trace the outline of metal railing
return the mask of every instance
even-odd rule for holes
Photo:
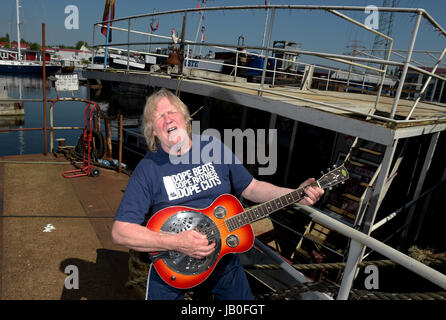
[[[312,207],[304,206],[297,204],[293,206],[297,209],[296,210],[307,215],[317,222],[332,230],[337,232],[351,239],[350,249],[342,280],[340,289],[337,296],[337,300],[347,300],[355,276],[357,266],[361,259],[363,249],[366,247],[370,248],[391,260],[410,270],[446,290],[446,275],[406,255],[366,234],[352,228],[332,218]]]
[[[375,106],[367,113],[369,117],[393,123],[419,121],[410,119],[420,99],[416,100],[404,120],[394,120],[403,89],[406,84],[406,77],[409,70],[429,77],[423,88],[433,79],[446,82],[446,77],[435,73],[436,69],[429,72],[427,67],[412,59],[415,44],[422,19],[432,26],[434,30],[439,32],[442,36],[446,36],[446,31],[424,9],[406,8],[378,7],[378,12],[396,12],[416,15],[409,46],[407,50],[407,56],[401,56],[401,50],[393,50],[394,39],[340,12],[341,11],[353,12],[366,10],[366,7],[356,6],[285,5],[255,6],[227,6],[183,9],[137,15],[95,23],[93,27],[93,48],[103,47],[109,48],[111,44],[95,44],[95,36],[96,28],[106,26],[110,23],[127,22],[127,29],[110,25],[110,29],[127,33],[127,42],[121,43],[113,43],[113,47],[126,47],[127,57],[132,53],[155,55],[141,50],[130,50],[130,46],[153,45],[163,45],[168,47],[173,44],[171,36],[159,35],[154,33],[135,30],[130,29],[133,20],[173,15],[183,15],[182,33],[186,34],[186,19],[188,14],[197,12],[234,11],[244,11],[266,10],[270,13],[270,21],[268,31],[268,40],[265,46],[242,46],[248,55],[264,58],[263,68],[252,68],[238,64],[238,58],[242,51],[236,49],[241,45],[215,43],[193,42],[181,37],[178,42],[183,51],[186,46],[201,46],[220,49],[235,52],[236,58],[233,66],[221,62],[221,66],[234,67],[234,80],[238,70],[252,70],[262,73],[260,84],[256,90],[261,94],[266,91],[264,87],[266,74],[272,73],[272,85],[276,80],[278,75],[287,76],[292,76],[303,79],[305,75],[276,70],[277,61],[285,61],[275,56],[279,53],[289,53],[301,56],[317,57],[349,66],[351,70],[341,70],[347,75],[347,79],[339,79],[340,69],[337,75],[338,79],[334,79],[335,72],[329,67],[316,65],[315,67],[328,71],[326,77],[313,77],[319,81],[326,81],[325,90],[329,89],[330,83],[344,85],[346,91],[350,90],[353,76],[362,77],[361,92],[371,92],[373,88],[377,87]],[[273,30],[274,18],[276,10],[286,10],[291,12],[306,11],[321,11],[328,12],[339,18],[388,41],[389,45],[384,60],[362,52],[362,56],[354,56],[324,52],[318,52],[295,49],[284,49],[271,47],[271,37]],[[379,103],[383,91],[384,83],[389,80],[398,84],[392,104],[389,116],[378,118],[374,116],[374,112]],[[386,77],[388,66],[394,66],[402,69],[400,76],[395,79]],[[130,42],[130,33],[150,37],[150,40],[142,42]],[[377,86],[365,82],[373,76],[366,70],[371,70],[378,74]],[[339,108],[331,104],[308,99],[305,101],[333,108]],[[189,50],[186,50],[184,61],[203,61],[188,54]],[[430,54],[428,50],[424,50],[436,61],[436,66],[442,64],[443,54],[438,59]],[[267,63],[269,59],[273,60],[274,66],[273,70],[267,70]],[[403,57],[404,61],[391,60],[392,55]],[[353,66],[363,69],[363,73],[356,73],[352,70]],[[444,120],[446,117],[440,116],[422,120]],[[309,64],[298,61],[293,63],[304,66]],[[264,55],[253,52],[251,50],[260,50]],[[152,38],[164,40],[152,42]],[[419,96],[424,96],[421,89]],[[381,65],[377,68],[370,65]],[[127,72],[130,67],[127,63]],[[271,94],[277,94],[274,92],[267,92]]]

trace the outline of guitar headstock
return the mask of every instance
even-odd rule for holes
[[[318,182],[321,188],[330,188],[349,179],[349,174],[347,170],[345,169],[344,165],[342,165],[324,174],[319,180],[318,178]]]

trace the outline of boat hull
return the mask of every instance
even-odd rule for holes
[[[0,64],[0,74],[11,73],[17,73],[24,74],[22,73],[32,74],[30,73],[37,74],[41,74],[42,72],[42,66],[36,65],[6,65]],[[44,67],[46,68],[46,73],[49,74],[53,74],[57,72],[62,67],[58,66],[57,66],[52,65]]]

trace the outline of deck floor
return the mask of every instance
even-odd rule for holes
[[[306,90],[299,90],[298,88],[290,86],[276,86],[264,85],[265,92],[262,96],[300,106],[307,106],[339,114],[346,114],[354,112],[360,112],[368,114],[374,107],[376,102],[376,95],[345,92],[318,90],[314,89]],[[410,118],[411,120],[416,119],[437,118],[446,117],[446,104],[426,102],[419,102],[413,112]],[[222,86],[229,86],[234,90],[252,94],[256,94],[260,84],[252,83],[245,83],[241,84],[237,83],[219,82],[221,83],[213,82],[213,85]],[[406,118],[414,104],[415,101],[407,99],[400,99],[398,105],[396,112],[396,116],[402,119]],[[377,111],[387,115],[390,114],[395,97],[381,96],[379,101]],[[325,103],[330,104],[347,109],[352,111],[336,109],[298,99],[305,99],[312,100],[319,103]],[[209,85],[209,80],[201,80],[195,79],[191,81],[201,81]],[[289,96],[289,98],[283,96],[285,95]]]
[[[70,164],[49,164],[45,162],[66,161],[63,157],[37,155],[0,157],[0,300],[21,299],[46,299],[50,300],[71,299],[137,299],[135,293],[124,286],[128,278],[128,250],[112,243],[110,233],[114,215],[118,207],[129,176],[101,168],[100,176],[94,178],[86,176],[68,179],[61,176],[64,170],[73,170],[74,166]],[[79,273],[79,289],[67,289],[64,284],[66,279],[73,272],[64,268],[70,265],[77,266]],[[55,226],[50,232],[43,232],[48,224]]]

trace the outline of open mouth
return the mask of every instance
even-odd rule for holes
[[[170,128],[166,131],[169,133],[170,133],[176,130],[177,128],[178,127],[174,127]]]

